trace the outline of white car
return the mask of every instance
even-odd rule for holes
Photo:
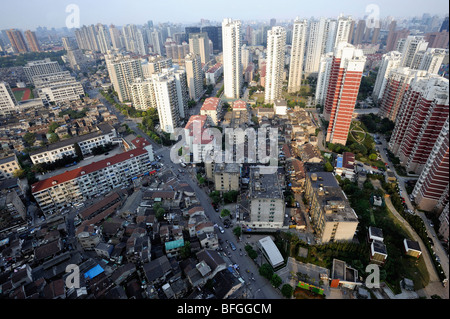
[[[225,232],[222,226],[220,226],[218,227],[220,232],[223,233]]]

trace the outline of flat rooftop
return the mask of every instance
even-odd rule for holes
[[[342,222],[346,221],[357,222],[358,220],[357,215],[351,207],[346,196],[338,184],[338,183],[333,174],[329,172],[316,172],[312,173],[308,172],[307,176],[312,186],[314,194],[315,193],[319,203],[325,212],[324,216],[326,221],[337,221]]]
[[[240,172],[240,164],[238,163],[216,163],[214,167],[214,173],[220,173],[239,174]]]
[[[283,198],[283,196],[278,178],[278,171],[272,174],[261,174],[260,167],[250,167],[250,191],[249,198]]]

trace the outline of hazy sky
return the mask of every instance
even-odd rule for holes
[[[68,5],[75,4],[79,10],[79,25],[97,24],[96,23],[123,25],[130,23],[142,24],[150,20],[157,22],[175,22],[185,23],[198,22],[201,18],[218,21],[226,17],[244,20],[292,19],[298,16],[302,18],[319,17],[335,17],[341,13],[357,18],[361,18],[373,10],[365,12],[368,5],[373,4],[379,8],[379,14],[382,18],[390,15],[396,17],[420,16],[424,13],[436,14],[442,16],[449,12],[449,5],[447,0],[336,0],[332,1],[318,0],[146,0],[24,0],[20,1],[0,0],[0,29],[14,28],[35,30],[38,26],[54,27],[58,28],[66,26],[66,21],[71,12],[65,12]]]

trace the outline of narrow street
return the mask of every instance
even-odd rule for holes
[[[246,296],[250,298],[263,299],[278,299],[283,298],[279,292],[273,288],[268,280],[260,276],[258,270],[259,266],[246,255],[240,256],[240,252],[245,253],[244,247],[248,241],[254,242],[254,240],[246,238],[246,235],[241,235],[242,241],[238,242],[236,237],[233,233],[231,228],[224,228],[225,232],[222,235],[216,227],[217,236],[223,241],[222,246],[232,264],[238,263],[240,269],[239,273],[245,281],[244,288],[241,288]],[[200,202],[201,206],[205,209],[205,213],[212,223],[217,225],[224,226],[219,214],[213,208],[209,197],[204,188],[199,187],[194,175],[189,174],[185,168],[184,173],[179,174],[178,169],[182,168],[180,164],[172,162],[170,158],[170,147],[165,147],[152,141],[149,136],[138,128],[136,122],[129,119],[119,112],[102,97],[98,90],[92,90],[88,94],[94,98],[99,98],[102,103],[114,114],[118,117],[119,123],[126,123],[131,129],[151,142],[155,155],[162,155],[160,162],[183,182],[188,183],[194,190]],[[202,104],[200,101],[194,108],[190,110],[192,115],[199,113]],[[211,96],[215,96],[222,85],[220,81],[215,87]],[[234,242],[237,249],[234,252],[226,242]],[[252,244],[255,250],[257,249],[256,245]],[[249,279],[253,276],[255,280]]]

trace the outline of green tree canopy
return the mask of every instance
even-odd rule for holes
[[[241,227],[238,226],[234,228],[233,231],[233,232],[236,237],[240,237],[242,233],[242,231]]]
[[[330,162],[326,161],[325,165],[324,166],[324,170],[327,172],[331,172],[333,171],[333,167]]]
[[[27,132],[23,137],[24,141],[30,146],[32,146],[36,140],[36,134],[34,133]]]
[[[282,280],[279,275],[278,275],[274,273],[271,278],[270,281],[273,287],[277,288],[281,285],[282,281]]]
[[[226,217],[231,215],[230,211],[227,209],[222,209],[221,213],[221,217]]]
[[[292,286],[288,284],[284,284],[281,289],[281,292],[284,297],[290,299],[292,296],[294,290]]]
[[[274,273],[272,268],[269,264],[265,263],[259,269],[259,274],[269,280],[271,280]]]

